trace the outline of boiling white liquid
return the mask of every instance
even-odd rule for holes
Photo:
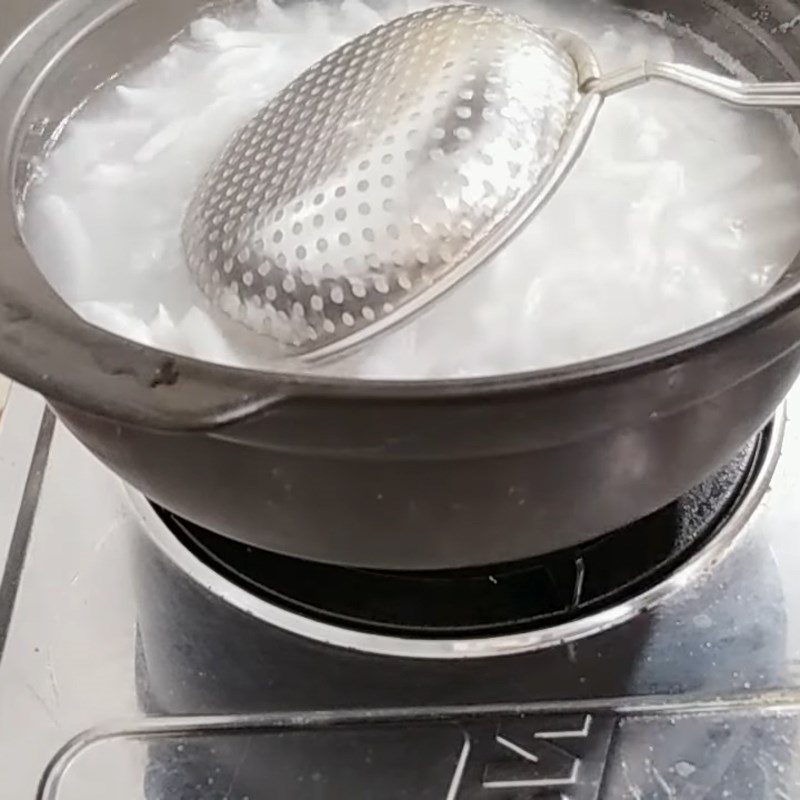
[[[559,365],[624,350],[680,332],[720,316],[758,296],[774,283],[800,247],[800,168],[784,128],[767,112],[737,111],[681,88],[650,85],[608,99],[582,158],[554,197],[504,253],[422,316],[323,371],[364,377],[405,378],[487,375]],[[182,214],[197,180],[232,132],[303,69],[340,44],[379,23],[411,9],[400,0],[393,0],[378,13],[358,0],[346,0],[338,7],[310,3],[287,12],[261,0],[254,11],[197,20],[162,58],[97,92],[67,125],[30,192],[24,223],[25,237],[39,265],[57,290],[89,321],[140,342],[216,362],[259,367],[287,368],[273,343],[211,312],[186,271],[178,239]],[[610,8],[587,3],[589,11],[527,2],[502,5],[539,23],[571,29],[588,39],[605,71],[649,59],[706,62],[696,44],[677,43],[657,27]]]

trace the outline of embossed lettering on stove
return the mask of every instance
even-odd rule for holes
[[[481,722],[465,727],[463,743],[445,800],[533,800],[599,800],[602,777],[614,725],[614,717],[594,715],[588,714],[539,715]]]

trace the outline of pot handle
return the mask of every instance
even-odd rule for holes
[[[168,431],[211,430],[256,414],[300,392],[302,379],[281,378],[279,383],[266,373],[216,365],[179,356],[129,341],[86,322],[59,297],[35,266],[13,225],[7,211],[0,214],[0,372],[42,393],[49,400],[118,421]]]

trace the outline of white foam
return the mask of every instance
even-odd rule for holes
[[[408,378],[494,374],[559,365],[619,351],[675,334],[724,314],[759,295],[773,284],[800,247],[800,169],[786,132],[769,113],[735,111],[687,90],[655,84],[609,98],[581,160],[551,201],[506,252],[412,323],[324,370],[363,377]],[[301,70],[349,38],[411,8],[407,2],[392,0],[376,10],[357,0],[346,0],[338,7],[307,2],[282,11],[269,0],[261,0],[244,11],[199,19],[150,66],[125,75],[89,100],[64,129],[28,196],[24,231],[35,258],[54,286],[87,320],[138,341],[212,361],[256,367],[287,367],[271,343],[208,310],[184,267],[178,236],[183,209],[200,175],[231,133]],[[690,60],[709,66],[707,53],[728,56],[683,37],[679,42],[653,24],[596,3],[586,5],[509,2],[503,5],[542,24],[571,28],[591,42],[605,70],[617,68],[645,59]]]

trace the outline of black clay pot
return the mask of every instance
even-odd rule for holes
[[[136,345],[84,323],[54,294],[29,257],[17,230],[18,205],[31,169],[30,157],[88,89],[182,27],[196,12],[200,0],[142,0],[113,11],[89,0],[64,0],[38,19],[0,58],[0,143],[6,156],[0,171],[0,370],[46,395],[69,428],[112,469],[163,506],[223,534],[254,545],[312,560],[394,569],[448,568],[513,560],[576,544],[644,515],[681,494],[730,457],[769,418],[800,371],[800,287],[794,264],[771,293],[733,314],[671,340],[574,367],[494,378],[412,383],[336,380],[225,368]],[[800,78],[800,29],[785,25],[799,9],[791,2],[767,3],[665,0],[664,5],[642,4],[688,25],[732,54],[761,80]]]

